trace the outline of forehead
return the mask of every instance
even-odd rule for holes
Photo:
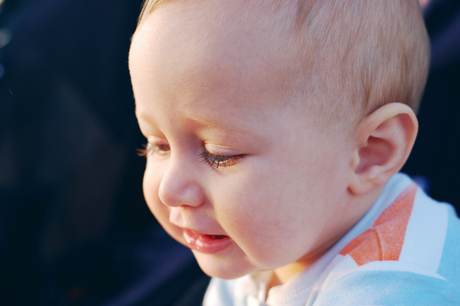
[[[236,88],[243,84],[266,85],[270,87],[277,86],[286,86],[286,81],[291,74],[290,56],[283,47],[288,45],[287,25],[271,5],[267,6],[260,5],[256,8],[245,5],[246,1],[217,1],[186,1],[167,3],[157,9],[146,18],[134,36],[130,54],[130,70],[134,69],[142,58],[141,66],[148,65],[157,72],[161,72],[161,80],[172,79],[197,86],[218,87],[231,81]],[[253,90],[267,90],[254,86],[243,86]],[[202,84],[205,77],[207,82],[212,84]]]
[[[174,108],[187,112],[189,117],[217,119],[215,110],[218,106],[221,113],[234,113],[241,109],[251,107],[256,110],[265,109],[268,103],[278,101],[284,102],[289,96],[284,94],[283,89],[287,87],[284,81],[286,77],[276,68],[286,55],[278,52],[275,42],[279,42],[279,38],[274,38],[272,33],[267,33],[267,25],[252,16],[244,16],[247,12],[231,5],[223,9],[215,4],[222,1],[205,1],[200,9],[181,4],[171,3],[160,7],[145,20],[134,36],[130,54],[130,67],[138,109],[149,106],[143,102],[147,96],[150,100],[163,99],[174,103]],[[215,108],[210,108],[210,100]],[[219,5],[225,5],[226,1]]]
[[[323,87],[320,77],[314,83],[300,77],[305,63],[298,60],[298,39],[293,33],[293,24],[286,23],[286,19],[295,19],[296,7],[275,7],[272,1],[215,0],[213,1],[187,1],[169,2],[159,7],[143,21],[133,38],[129,63],[137,107],[147,106],[146,96],[150,100],[166,99],[176,109],[195,111],[192,117],[217,117],[215,111],[219,107],[219,115],[240,112],[245,108],[252,108],[255,113],[261,110],[268,112],[267,105],[275,105],[280,108],[289,104],[309,113],[324,114],[327,109],[326,101],[317,95]],[[324,126],[322,116],[315,116],[316,126]]]

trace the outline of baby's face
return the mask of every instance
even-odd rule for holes
[[[258,61],[263,43],[254,38],[259,35],[240,36],[237,42],[232,40],[231,31],[228,37],[223,37],[222,29],[210,30],[189,17],[174,4],[168,4],[151,14],[135,35],[130,55],[130,67],[136,102],[136,113],[142,133],[148,140],[147,165],[144,178],[144,191],[147,203],[158,220],[173,238],[192,249],[201,267],[207,274],[223,278],[235,278],[251,272],[282,267],[295,262],[307,265],[324,252],[345,230],[340,223],[347,200],[347,174],[350,158],[348,132],[330,134],[326,129],[318,129],[315,119],[316,114],[309,112],[308,107],[295,107],[269,62]]]

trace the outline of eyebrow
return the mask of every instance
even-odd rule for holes
[[[235,125],[226,123],[216,117],[210,118],[205,117],[207,116],[200,116],[195,114],[185,113],[185,118],[194,122],[202,126],[211,127],[219,129],[223,129],[230,130],[234,132],[243,134],[257,136],[249,129],[243,129]],[[140,117],[150,122],[155,122],[154,118],[147,113],[140,110],[136,106],[135,112],[136,116]]]
[[[187,115],[187,119],[188,119],[197,123],[200,125],[214,127],[218,127],[216,128],[222,127],[233,130],[236,129],[234,126],[227,124],[226,124],[222,121],[221,120],[219,125],[215,122],[219,122],[219,120],[216,119],[218,118],[213,118],[213,120],[210,120],[204,117],[191,115]]]
[[[200,125],[208,127],[213,127],[213,128],[229,130],[233,132],[249,135],[255,135],[251,131],[246,125],[240,126],[229,123],[224,121],[220,118],[215,116],[212,112],[207,112],[205,116],[197,114],[192,114],[187,112],[185,114],[187,119],[191,120]]]

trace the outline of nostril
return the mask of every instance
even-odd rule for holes
[[[158,192],[158,196],[161,202],[167,206],[174,207],[185,206],[189,206],[196,207],[202,204],[204,197],[202,189],[198,184],[192,181],[186,182],[182,181],[168,182],[167,180],[163,180],[160,185]]]

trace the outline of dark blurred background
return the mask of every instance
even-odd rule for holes
[[[134,31],[142,0],[3,0],[0,16],[0,305],[134,305],[200,305],[209,278],[200,271],[190,251],[172,240],[161,228],[149,212],[143,198],[141,184],[145,161],[135,153],[144,142],[134,116],[134,103],[129,79],[127,59],[131,35]],[[457,119],[460,113],[460,0],[432,0],[425,9],[425,16],[432,43],[432,59],[430,75],[420,111],[420,133],[411,157],[403,170],[415,178],[436,199],[449,202],[459,207],[460,159],[460,126]]]
[[[420,125],[419,134],[410,157],[402,171],[414,177],[434,199],[451,203],[456,207],[458,216],[460,205],[460,0],[422,0],[428,3],[424,10],[425,21],[430,38],[432,51],[430,70],[428,79],[418,116]]]
[[[136,151],[145,142],[137,126],[127,63],[131,35],[134,31],[141,6],[141,0],[4,0],[0,15],[0,305],[200,305],[209,278],[201,272],[189,250],[172,240],[157,223],[144,202],[141,184],[145,159],[137,156]]]

